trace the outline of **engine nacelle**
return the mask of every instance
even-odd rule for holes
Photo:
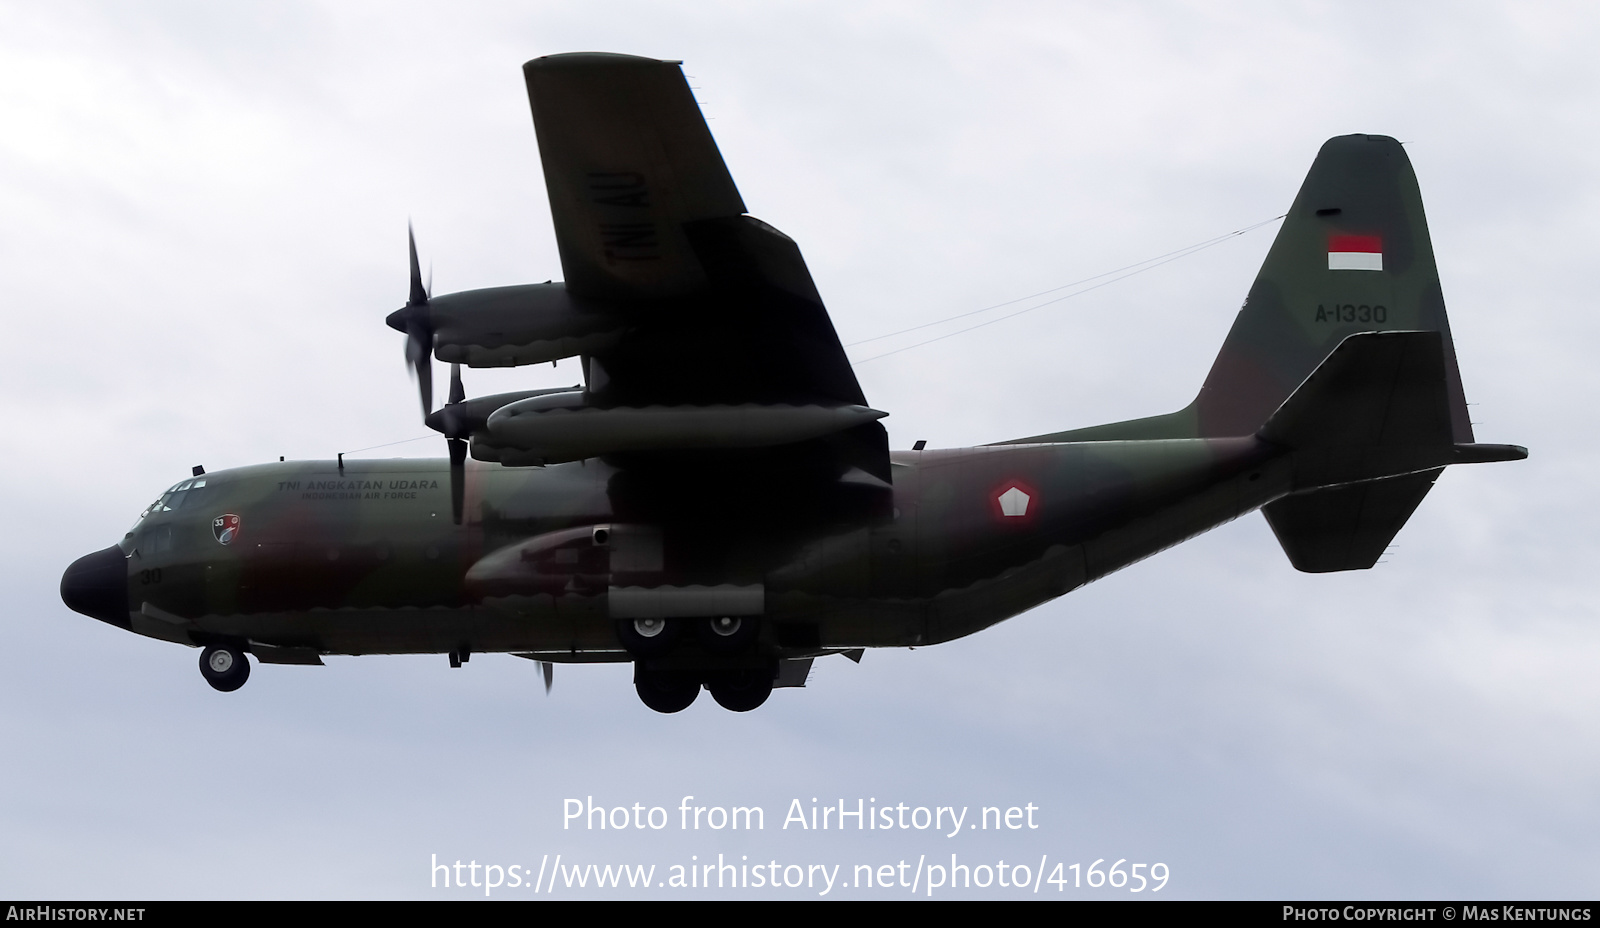
[[[467,438],[486,431],[489,417],[499,408],[524,399],[551,394],[569,394],[581,388],[575,386],[568,388],[555,388],[521,391],[483,396],[445,405],[424,418],[425,424],[449,438]]]
[[[435,356],[444,363],[459,362],[475,368],[529,365],[608,350],[627,328],[609,307],[571,296],[562,283],[545,283],[470,290],[431,297],[427,303],[428,327],[432,330]]]

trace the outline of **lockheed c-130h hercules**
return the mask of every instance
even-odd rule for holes
[[[201,648],[201,673],[224,692],[244,684],[251,662],[317,664],[328,654],[447,653],[455,666],[477,652],[512,653],[549,662],[631,661],[638,695],[656,711],[681,711],[705,688],[725,708],[753,710],[778,686],[802,684],[815,657],[948,641],[980,630],[1259,507],[1295,568],[1315,572],[1370,568],[1448,464],[1524,459],[1523,447],[1475,443],[1415,176],[1400,144],[1383,136],[1340,136],[1323,145],[1197,398],[1180,412],[963,449],[890,452],[881,412],[869,407],[794,241],[747,213],[677,63],[606,53],[537,58],[524,68],[565,281],[430,296],[412,242],[410,300],[387,321],[404,332],[428,424],[447,439],[448,459],[279,462],[192,476],[166,491],[119,544],[76,560],[62,577],[62,599],[74,610],[141,634]],[[465,399],[459,368],[527,365],[580,357],[584,385]],[[448,403],[432,409],[432,360],[452,365]]]

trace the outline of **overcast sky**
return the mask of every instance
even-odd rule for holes
[[[1600,12],[1583,3],[759,4],[0,3],[0,317],[5,320],[3,611],[0,615],[0,897],[447,898],[475,893],[429,887],[432,858],[509,865],[699,863],[858,864],[1166,863],[1165,897],[1594,897],[1600,888],[1600,634],[1595,621],[1596,296]],[[759,712],[733,715],[706,699],[672,717],[642,707],[625,666],[559,667],[548,698],[531,663],[487,654],[454,671],[442,656],[329,658],[324,668],[264,666],[234,695],[206,687],[190,649],[138,637],[66,610],[56,588],[70,560],[116,541],[153,496],[190,471],[349,451],[426,435],[388,313],[405,302],[408,217],[437,292],[561,278],[519,65],[537,55],[593,49],[681,60],[750,211],[796,238],[846,344],[1042,291],[1261,222],[1284,212],[1323,140],[1354,131],[1399,137],[1417,168],[1478,440],[1528,445],[1528,462],[1450,468],[1374,571],[1299,575],[1255,514],[963,641],[819,661],[806,690],[779,690]],[[1194,395],[1272,238],[1272,224],[1151,272],[979,330],[857,366],[896,448],[967,445],[1178,409]],[[934,807],[1037,806],[1035,830],[800,833],[780,826],[792,799]],[[562,830],[562,800],[675,810],[663,831]],[[762,806],[764,832],[679,831],[675,812],[686,794],[705,806]],[[467,372],[468,392],[574,383],[575,364],[529,372]],[[1127,891],[1045,886],[1040,899],[1127,896]],[[367,454],[441,455],[433,437]],[[897,899],[909,889],[835,889],[832,896]],[[858,360],[920,338],[851,347]],[[1031,895],[991,886],[976,899]]]

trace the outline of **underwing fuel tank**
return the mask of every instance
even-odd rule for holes
[[[554,464],[626,452],[743,449],[779,446],[823,437],[883,418],[887,413],[859,405],[772,405],[664,406],[599,408],[590,406],[583,391],[533,397],[503,406],[488,417],[487,434],[475,433],[470,449],[474,459],[516,466]]]

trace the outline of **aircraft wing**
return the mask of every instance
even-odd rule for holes
[[[741,405],[865,405],[865,399],[795,242],[748,214],[677,62],[613,54],[582,53],[550,56],[527,62],[524,69],[567,289],[574,298],[599,303],[628,323],[628,333],[612,345],[586,359],[589,391],[606,406]]]
[[[575,296],[610,299],[654,299],[690,293],[705,285],[705,277],[683,230],[685,222],[742,215],[746,209],[677,63],[617,54],[582,53],[550,56],[527,62],[524,70],[566,283]]]

